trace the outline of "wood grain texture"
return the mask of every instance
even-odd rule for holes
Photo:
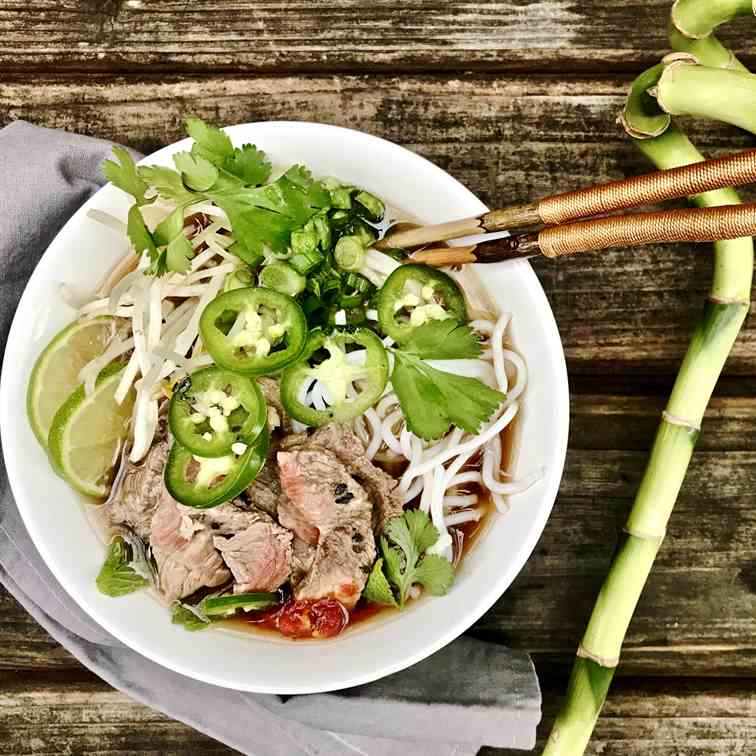
[[[154,710],[135,702],[88,673],[75,674],[67,679],[40,675],[16,675],[5,672],[0,678],[0,754],[11,756],[57,756],[61,754],[115,755],[120,754],[191,754],[201,756],[208,754],[233,754],[237,752]]]
[[[41,675],[13,676],[6,673],[0,679],[0,753],[12,756],[56,756],[62,753],[76,753],[145,756],[149,754],[235,754],[232,750],[132,700],[83,672],[66,681]],[[711,681],[618,680],[614,684],[586,756],[745,756],[753,753],[752,746],[756,736],[756,694],[751,680]],[[538,749],[543,745],[563,691],[563,681],[543,677],[544,719],[539,728]],[[485,748],[478,756],[516,756],[523,752]]]
[[[0,65],[10,70],[213,71],[303,72],[308,71],[372,71],[518,70],[586,70],[637,69],[661,57],[668,49],[665,32],[669,0],[633,0],[605,3],[562,0],[474,0],[375,0],[369,4],[356,0],[305,1],[251,0],[185,2],[177,0],[64,0],[33,0],[25,4],[15,0],[0,0]],[[730,43],[736,50],[749,49],[754,27],[745,19],[724,31]]]
[[[182,137],[182,120],[191,113],[222,123],[291,118],[326,122],[361,129],[398,142],[426,156],[460,179],[492,207],[649,170],[613,120],[624,99],[626,78],[586,79],[467,77],[449,79],[373,77],[315,77],[251,78],[234,76],[150,78],[91,76],[85,80],[63,77],[29,79],[11,76],[0,84],[0,123],[21,117],[45,125],[123,141],[146,152]],[[702,306],[712,276],[710,247],[702,245],[695,247],[656,247],[613,251],[572,260],[537,261],[535,267],[554,308],[572,375],[648,373],[673,374],[676,370]],[[734,130],[699,122],[689,131],[697,143],[714,155],[752,143],[752,138]],[[750,318],[734,348],[728,367],[731,374],[756,374],[756,320]]]
[[[756,694],[751,680],[714,681],[623,680],[616,678],[585,755],[590,756],[751,756],[756,738]],[[543,747],[563,694],[564,684],[562,680],[551,680],[543,677],[544,717],[538,729],[537,753]],[[484,748],[477,756],[519,756],[520,751]]]

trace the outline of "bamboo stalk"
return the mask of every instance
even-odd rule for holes
[[[666,527],[690,462],[703,415],[723,367],[748,311],[754,259],[752,238],[716,242],[714,275],[710,293],[682,364],[655,439],[648,464],[626,524],[623,539],[600,592],[573,667],[565,703],[557,716],[543,756],[577,756],[584,752],[604,702],[619,659],[621,647],[635,609],[665,535]],[[648,131],[661,121],[659,111],[644,98],[648,81],[663,79],[666,71],[656,67],[640,76],[632,89],[622,119],[640,150],[661,170],[688,164],[704,159],[687,138],[674,126],[648,139]],[[701,90],[687,89],[685,103],[699,115],[716,118],[721,97],[696,99]],[[739,203],[739,196],[730,188],[699,194],[692,200],[701,207]],[[679,80],[668,76],[665,89],[684,113],[677,91]],[[719,75],[730,73],[720,68]]]
[[[670,19],[673,26],[683,35],[692,39],[701,39],[711,35],[717,27],[740,16],[754,14],[755,6],[752,0],[687,0],[675,0],[671,10]]]

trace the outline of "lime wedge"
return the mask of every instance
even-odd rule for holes
[[[87,363],[104,352],[111,338],[114,320],[108,316],[94,319],[74,322],[57,334],[40,355],[32,371],[27,392],[27,411],[31,426],[39,442],[46,448],[50,428],[54,416],[58,409],[80,383],[78,374]]]
[[[79,386],[62,405],[54,416],[48,440],[48,446],[51,459],[58,472],[75,488],[85,494],[96,497],[103,497],[108,494],[119,449],[127,435],[135,396],[133,387],[122,404],[118,405],[114,397],[124,365],[111,365],[100,374],[93,393],[87,397],[83,386]]]

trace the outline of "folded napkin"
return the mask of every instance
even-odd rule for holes
[[[260,756],[387,756],[400,752],[405,756],[473,756],[482,745],[526,749],[534,747],[536,726],[540,719],[540,690],[528,655],[463,636],[422,663],[373,683],[334,693],[286,697],[238,692],[199,682],[163,668],[124,646],[87,616],[64,591],[42,561],[24,527],[10,490],[4,465],[0,463],[0,581],[52,637],[101,678],[124,693],[245,753]],[[18,120],[0,131],[0,333],[3,353],[12,316],[24,287],[43,251],[70,215],[105,182],[98,168],[113,146],[106,141],[40,128]]]

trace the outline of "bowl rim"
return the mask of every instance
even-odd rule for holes
[[[39,268],[39,262],[32,273],[20,299],[8,334],[0,381],[0,430],[9,484],[24,524],[38,552],[58,582],[84,612],[126,646],[156,663],[194,679],[223,687],[253,692],[287,694],[310,693],[342,689],[370,682],[406,668],[426,658],[461,635],[497,602],[526,563],[541,536],[556,499],[565,463],[569,428],[569,387],[564,352],[553,312],[537,276],[526,261],[511,264],[523,266],[529,292],[548,324],[545,348],[557,361],[551,392],[556,399],[557,407],[553,428],[554,459],[558,461],[558,471],[548,475],[548,483],[538,497],[542,503],[527,534],[517,548],[508,568],[502,572],[486,591],[481,591],[473,606],[434,640],[415,653],[378,666],[371,672],[340,679],[332,684],[314,686],[305,684],[283,688],[269,685],[230,683],[220,674],[198,673],[196,669],[164,659],[161,655],[133,639],[114,622],[81,596],[72,580],[59,571],[45,544],[45,539],[36,526],[29,510],[20,496],[19,461],[10,428],[10,401],[7,378],[12,349],[7,348],[19,339],[23,329],[18,313],[26,307],[31,296],[31,284]],[[394,152],[408,168],[413,162],[434,173],[443,181],[451,183],[484,213],[486,206],[456,178],[425,158],[391,141],[355,129],[307,121],[261,121],[223,127],[230,136],[253,127],[263,130],[271,128],[298,131],[329,132],[369,144],[381,143],[383,148]],[[101,190],[111,185],[107,183],[78,208],[58,232],[40,258],[40,263],[62,235],[78,224]],[[149,163],[188,146],[192,140],[182,139],[145,156],[139,163]]]

